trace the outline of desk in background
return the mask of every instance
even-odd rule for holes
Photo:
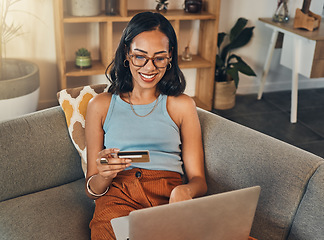
[[[319,78],[324,77],[324,24],[322,20],[320,28],[314,31],[310,31],[293,28],[294,19],[290,19],[288,23],[281,23],[273,22],[271,18],[259,18],[259,21],[263,22],[265,26],[271,28],[273,31],[268,51],[265,62],[261,79],[261,82],[258,94],[258,99],[261,99],[264,87],[269,70],[274,48],[277,40],[278,34],[280,32],[284,34],[284,40],[282,50],[280,63],[288,68],[292,69],[292,79],[291,102],[291,111],[290,122],[297,123],[298,88],[298,74],[301,74],[309,78]]]

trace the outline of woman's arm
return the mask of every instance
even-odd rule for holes
[[[88,196],[93,199],[98,198],[94,195],[99,195],[106,192],[112,181],[119,171],[123,170],[130,165],[129,160],[125,159],[112,158],[111,153],[119,152],[119,149],[104,149],[104,133],[103,126],[108,110],[111,98],[111,95],[107,93],[103,93],[98,95],[92,99],[90,101],[87,108],[86,121],[85,134],[87,150],[87,159],[86,190]],[[115,165],[102,164],[100,161],[101,158],[107,158],[109,163],[113,163]]]
[[[170,203],[180,201],[191,199],[195,197],[203,196],[207,191],[207,187],[204,168],[204,157],[202,141],[201,129],[195,103],[188,95],[182,95],[169,100],[168,110],[171,117],[177,124],[179,126],[182,143],[182,157],[186,173],[188,179],[188,183],[183,185],[178,186],[171,192]]]

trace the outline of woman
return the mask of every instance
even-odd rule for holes
[[[108,93],[99,94],[89,102],[86,120],[86,136],[88,160],[86,189],[88,196],[96,200],[96,209],[90,225],[92,239],[116,239],[109,221],[117,217],[128,215],[131,211],[142,208],[191,199],[205,194],[207,190],[204,169],[204,160],[200,125],[194,101],[188,96],[183,93],[185,86],[185,79],[178,65],[178,52],[176,36],[173,28],[169,21],[159,13],[146,12],[135,15],[125,29],[115,55],[113,63],[108,67],[110,75],[109,79],[111,83]],[[132,163],[130,159],[117,158],[113,155],[122,150],[149,150],[150,156],[150,163]],[[182,183],[183,166],[188,180],[186,184]],[[108,164],[102,163],[101,159],[106,159]]]

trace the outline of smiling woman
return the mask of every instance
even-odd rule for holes
[[[134,16],[123,32],[114,60],[107,68],[107,77],[111,83],[108,93],[99,94],[90,101],[87,110],[85,131],[87,146],[87,182],[86,187],[88,196],[96,200],[96,207],[93,219],[90,224],[92,239],[116,239],[109,221],[114,218],[128,215],[133,210],[191,199],[205,194],[207,190],[204,171],[204,161],[200,125],[195,103],[192,98],[184,94],[185,84],[185,79],[178,65],[178,51],[176,34],[170,22],[160,13],[143,12]],[[112,157],[120,151],[149,151],[150,162],[136,162],[129,159]],[[189,182],[183,183],[181,176],[184,172],[183,165]],[[101,164],[101,158],[107,159],[108,164]]]

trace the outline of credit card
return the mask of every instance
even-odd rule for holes
[[[141,150],[137,151],[137,150],[135,151],[119,151],[117,154],[118,157],[120,158],[124,158],[131,159],[133,163],[134,162],[150,162],[149,150]]]

